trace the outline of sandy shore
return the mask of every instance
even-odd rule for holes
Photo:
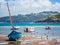
[[[23,37],[17,41],[6,41],[9,40],[7,36],[0,36],[0,44],[9,45],[54,45],[59,43],[57,39],[53,39],[49,40],[39,38],[27,37]],[[6,43],[3,43],[4,42]],[[8,42],[8,43],[7,44],[7,42]]]
[[[0,41],[4,41],[9,40],[7,36],[0,36]]]

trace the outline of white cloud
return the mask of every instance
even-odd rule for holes
[[[21,14],[32,13],[32,12],[51,11],[52,10],[53,11],[54,10],[54,11],[60,11],[60,3],[57,2],[55,4],[52,4],[49,0],[15,0],[15,1],[12,1],[12,0],[9,2],[9,5],[11,10],[12,15],[15,15],[16,14],[16,15],[21,13]],[[0,10],[2,10],[2,11],[0,11],[0,14],[4,15],[4,14],[2,14],[2,13],[4,13],[5,10],[5,13],[7,15],[8,13],[7,13],[7,8],[5,4],[1,4],[0,8],[1,7]],[[0,2],[4,2],[4,0],[2,0]],[[4,8],[2,8],[3,6]],[[1,12],[3,12],[1,13]]]
[[[56,2],[53,6],[53,9],[51,10],[59,11],[60,13],[60,3]]]
[[[0,2],[4,2],[4,0],[0,0]]]

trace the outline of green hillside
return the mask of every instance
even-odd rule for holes
[[[55,15],[54,15],[50,17],[52,21],[53,20],[60,20],[60,13]]]

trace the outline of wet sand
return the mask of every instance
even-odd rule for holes
[[[41,39],[41,38],[33,38],[33,37],[22,37],[21,39],[18,39],[18,41],[6,41],[9,40],[7,36],[0,36],[0,43],[2,43],[2,45],[3,45],[3,43],[2,42],[4,42],[8,44],[4,44],[4,45],[55,45],[55,44],[58,44],[59,43],[57,39],[52,39],[47,41],[46,39]],[[7,42],[8,42],[8,43]],[[0,45],[1,45],[1,44]]]
[[[0,36],[0,41],[4,41],[9,40],[7,36]]]

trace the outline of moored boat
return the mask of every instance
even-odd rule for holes
[[[33,27],[29,27],[25,29],[24,32],[30,32],[34,31]]]
[[[48,26],[44,29],[48,30],[51,29],[51,28],[52,27]]]
[[[15,41],[20,38],[22,37],[22,33],[20,32],[18,32],[14,30],[8,35],[9,39],[9,40],[14,41]]]
[[[22,33],[20,32],[15,31],[19,29],[18,28],[13,26],[12,19],[12,18],[9,7],[8,3],[7,2],[8,13],[9,13],[11,26],[12,28],[11,27],[12,32],[8,35],[9,40],[14,41],[15,41],[20,38],[22,37]]]

